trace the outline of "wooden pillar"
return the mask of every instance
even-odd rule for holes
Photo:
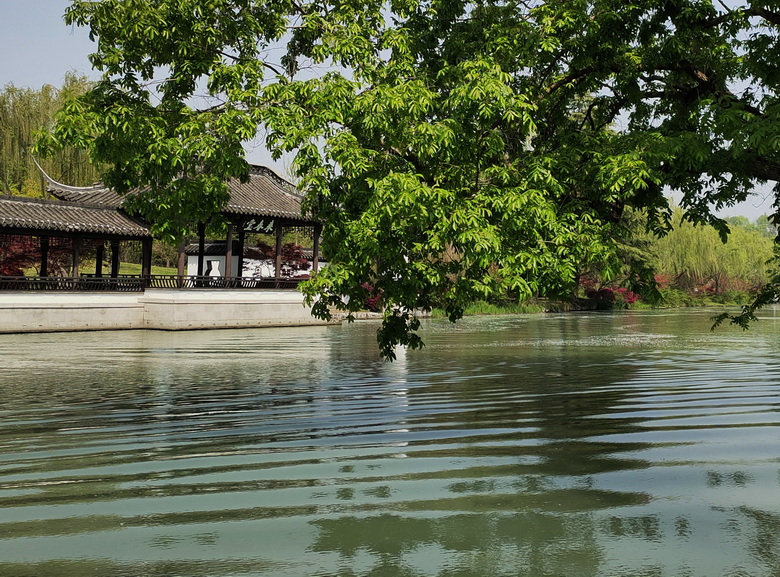
[[[315,273],[319,270],[319,250],[320,238],[322,231],[322,224],[314,224],[313,253],[312,272]]]
[[[110,274],[111,278],[117,278],[119,274],[120,262],[119,240],[111,240],[111,272]]]
[[[147,279],[151,276],[152,248],[153,239],[150,237],[142,239],[142,253],[141,272],[142,278]]]
[[[50,240],[48,236],[43,236],[45,237],[40,237],[41,259],[40,264],[40,270],[39,274],[43,277],[48,276],[48,264],[49,246]]]
[[[238,222],[239,232],[239,242],[238,253],[237,272],[237,276],[240,280],[243,276],[243,262],[246,232],[244,228],[244,221],[242,220]]]
[[[201,222],[197,224],[198,234],[198,255],[197,276],[201,278],[204,274],[204,263],[205,241],[205,234],[206,224]]]
[[[182,288],[184,283],[184,279],[186,259],[186,255],[185,251],[186,245],[186,240],[183,236],[179,241],[178,248],[177,271],[177,284],[178,288]]]
[[[71,277],[76,278],[79,276],[79,262],[80,258],[81,238],[80,236],[75,236],[72,241],[72,260]]]
[[[230,222],[227,227],[225,260],[225,268],[224,277],[228,280],[232,279],[233,243],[233,232],[234,226],[232,222]]]
[[[281,279],[282,257],[282,245],[283,227],[280,220],[277,220],[277,223],[275,231],[276,235],[275,250],[275,280],[278,281]]]
[[[96,278],[101,278],[103,269],[103,262],[105,254],[105,243],[101,243],[96,249],[96,253],[95,274]]]

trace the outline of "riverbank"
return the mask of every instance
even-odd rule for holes
[[[742,307],[753,299],[746,293],[731,291],[715,295],[707,293],[693,294],[673,289],[665,289],[661,291],[662,299],[657,305],[638,300],[628,303],[624,300],[605,300],[581,298],[574,302],[537,300],[521,303],[495,304],[479,301],[468,306],[464,311],[464,316],[529,314],[548,312],[563,312],[597,310],[641,310],[687,308],[711,308]],[[447,313],[442,309],[434,308],[431,313],[432,318],[447,318]]]

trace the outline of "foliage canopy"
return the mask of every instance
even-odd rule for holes
[[[141,206],[155,221],[174,232],[208,216],[224,202],[226,177],[246,175],[242,144],[264,126],[269,147],[277,154],[294,151],[296,176],[307,195],[307,207],[325,222],[323,247],[331,264],[305,287],[318,316],[328,316],[329,306],[352,310],[365,300],[365,283],[381,292],[388,311],[378,337],[384,355],[391,357],[394,344],[420,346],[414,310],[442,304],[454,321],[469,301],[509,290],[519,299],[535,295],[559,296],[570,291],[579,270],[598,262],[604,272],[617,271],[621,216],[628,206],[647,212],[649,228],[660,232],[669,226],[667,187],[679,191],[688,221],[713,224],[725,238],[729,227],[711,212],[745,199],[756,182],[777,182],[780,175],[780,135],[777,56],[780,15],[773,3],[757,0],[731,7],[709,0],[389,0],[101,0],[73,0],[65,21],[89,27],[98,46],[91,62],[104,76],[88,94],[69,103],[43,148],[70,143],[88,147],[96,161],[110,165],[104,181],[121,191],[142,187]],[[629,277],[634,288],[653,285],[642,268]]]

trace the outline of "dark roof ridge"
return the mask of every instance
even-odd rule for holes
[[[109,188],[101,182],[97,182],[90,186],[82,187],[62,184],[52,179],[44,177],[49,182],[49,187],[52,188],[68,192],[88,194],[91,193],[107,191]]]
[[[237,178],[232,178],[227,181],[228,198],[221,210],[224,214],[240,215],[249,217],[278,218],[303,222],[310,222],[311,214],[301,214],[305,196],[298,191],[296,186],[267,166],[248,163],[248,180],[244,182]],[[127,195],[120,195],[113,189],[99,183],[89,187],[79,187],[64,185],[51,178],[41,169],[43,175],[48,183],[47,189],[49,193],[64,202],[119,209],[124,205]],[[127,194],[133,194],[138,192],[132,191]]]
[[[0,195],[0,201],[6,201],[6,200],[23,202],[37,204],[52,205],[63,206],[62,200],[54,199],[49,199],[12,195]],[[82,202],[78,202],[68,201],[67,206],[102,210],[109,211],[116,211],[115,208],[101,204]]]
[[[24,197],[1,195],[0,200],[0,229],[26,230],[38,232],[46,231],[54,233],[69,233],[94,234],[135,238],[151,237],[151,231],[145,223],[121,211],[106,206]]]
[[[100,181],[88,186],[78,186],[68,185],[57,181],[47,174],[39,164],[33,159],[41,172],[44,178],[52,187],[70,192],[87,193],[109,190],[110,188]],[[266,176],[276,181],[281,186],[297,197],[303,198],[305,196],[297,191],[296,185],[280,175],[268,166],[249,163],[249,172]]]

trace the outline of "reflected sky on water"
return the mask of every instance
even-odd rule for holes
[[[455,325],[435,320],[424,324],[425,350],[403,352],[392,365],[378,359],[374,323],[309,328],[181,332],[143,331],[0,336],[0,393],[0,575],[7,576],[266,576],[605,576],[780,576],[780,326],[771,309],[749,333],[725,328],[710,332],[712,310],[474,317]]]

